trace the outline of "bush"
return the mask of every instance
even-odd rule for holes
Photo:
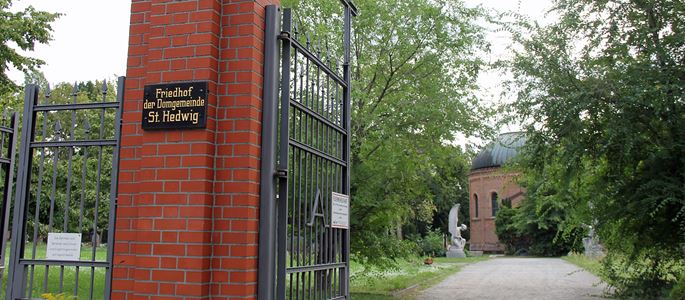
[[[642,251],[633,257],[610,252],[602,261],[602,277],[608,284],[614,288],[614,296],[619,299],[636,299],[653,300],[666,298],[670,291],[672,299],[684,299],[682,274],[685,268],[682,258],[675,256],[670,252],[663,249],[652,248],[647,251]]]
[[[530,224],[525,232],[530,238],[529,254],[537,256],[557,257],[565,255],[571,252],[582,252],[582,237],[584,232],[583,230],[575,229],[567,236],[560,232],[557,225],[545,228],[541,228],[538,224]]]
[[[438,230],[432,230],[427,233],[427,235],[420,239],[419,244],[418,242],[422,256],[443,256],[446,252],[444,244],[443,236]]]
[[[685,274],[681,274],[680,278],[679,279],[671,291],[669,297],[672,300],[685,300]]]
[[[398,260],[408,259],[415,256],[420,251],[416,239],[406,239],[402,240],[386,235],[377,235],[367,232],[364,241],[357,240],[358,246],[366,248],[365,252],[355,251],[351,251],[352,260],[354,260],[361,264],[366,265],[373,266],[377,268],[384,269],[396,267]],[[375,255],[366,255],[372,253]]]
[[[516,214],[516,209],[503,205],[497,213],[495,222],[496,226],[496,233],[500,242],[505,245],[505,253],[509,255],[513,255],[522,251],[527,252],[530,245],[530,239],[526,236],[522,236],[520,232],[516,227],[514,223],[514,217]]]
[[[551,207],[545,210],[549,212],[555,212],[551,217],[541,216],[537,214],[535,203],[533,203],[534,199],[525,199],[521,206],[517,208],[511,208],[504,204],[497,213],[496,222],[496,233],[500,242],[504,244],[506,253],[511,255],[514,254],[523,253],[538,256],[549,256],[554,257],[564,255],[572,251],[582,252],[582,238],[586,230],[579,228],[568,229],[565,231],[560,231],[560,225],[563,219],[564,213],[560,208]]]

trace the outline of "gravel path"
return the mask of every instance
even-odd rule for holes
[[[529,300],[540,299],[565,300],[597,300],[602,298],[604,287],[597,277],[561,259],[555,258],[496,258],[482,262],[468,265],[458,273],[451,276],[439,284],[419,294],[417,299],[422,300],[493,299],[525,299]]]

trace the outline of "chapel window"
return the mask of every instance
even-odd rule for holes
[[[474,196],[475,208],[475,218],[478,218],[479,216],[479,206],[478,195],[476,194],[472,195]]]

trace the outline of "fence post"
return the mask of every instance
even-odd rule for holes
[[[278,101],[278,69],[279,61],[277,36],[280,30],[279,6],[269,5],[266,9],[266,13],[264,77],[264,91],[262,121],[262,131],[260,203],[259,248],[258,299],[263,300],[274,300],[276,280],[276,221],[277,216],[274,179],[275,175],[277,123]]]
[[[32,156],[31,154],[30,143],[25,141],[32,141],[35,128],[33,120],[36,117],[32,107],[38,103],[39,87],[34,84],[28,84],[25,89],[24,107],[21,146],[19,154],[19,165],[17,177],[17,188],[14,205],[14,224],[11,236],[15,240],[25,235],[24,226],[26,215],[20,212],[26,212],[25,207],[27,203],[23,200],[29,192],[29,186],[31,171],[26,168],[31,165]],[[7,290],[6,295],[8,299],[15,299],[21,297],[21,293],[26,284],[22,273],[18,268],[22,268],[19,262],[24,250],[24,243],[11,243],[10,266],[8,275]]]

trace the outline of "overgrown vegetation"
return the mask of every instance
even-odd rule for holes
[[[475,22],[484,15],[480,9],[468,9],[459,0],[357,0],[357,4],[361,13],[354,21],[353,59],[352,132],[351,159],[352,163],[351,192],[351,246],[354,259],[377,265],[392,265],[396,259],[416,254],[416,239],[424,237],[434,229],[447,234],[447,216],[452,205],[461,202],[460,221],[468,220],[468,206],[467,177],[472,153],[452,145],[456,133],[475,135],[485,132],[483,121],[490,113],[480,105],[475,95],[477,74],[484,64],[479,58],[478,52],[485,50],[484,30]],[[282,1],[283,6],[295,8],[300,33],[310,36],[313,45],[322,45],[326,40],[339,41],[341,37],[340,5],[338,0],[305,1],[301,0]],[[329,52],[339,53],[340,49],[328,48]],[[407,237],[414,237],[415,241],[407,241]]]
[[[443,280],[450,275],[456,273],[466,264],[487,260],[489,258],[484,256],[482,257],[454,258],[435,258],[432,265],[425,265],[422,259],[417,257],[412,259],[400,260],[393,268],[387,269],[379,269],[373,266],[363,265],[354,262],[351,267],[352,272],[351,279],[351,290],[353,299],[390,299],[394,296],[411,298],[411,294],[431,286]],[[411,287],[411,290],[406,290]]]
[[[425,257],[443,256],[445,249],[445,243],[444,236],[441,232],[437,231],[429,231],[425,236],[421,237],[420,236],[408,238],[413,241],[416,241],[420,249],[420,254]]]
[[[682,274],[683,250],[681,246],[685,241],[685,118],[685,70],[682,66],[685,59],[685,2],[672,0],[618,1],[556,0],[552,13],[559,16],[558,21],[543,27],[520,19],[512,31],[518,44],[513,59],[505,64],[514,79],[510,86],[517,97],[513,107],[512,119],[523,123],[529,138],[519,166],[526,176],[523,182],[527,190],[527,197],[536,214],[530,218],[538,222],[543,218],[557,223],[555,239],[571,236],[585,225],[593,224],[608,254],[603,264],[604,277],[619,297],[627,298],[654,299],[665,297]]]
[[[580,267],[596,276],[601,278],[604,280],[602,273],[602,269],[601,260],[599,257],[588,257],[583,254],[575,253],[575,252],[561,258],[565,260],[579,267]]]
[[[653,251],[647,252],[642,252],[633,257],[625,255],[616,251],[611,251],[602,261],[602,265],[601,274],[605,281],[615,288],[615,295],[620,299],[646,299],[665,298],[673,287],[679,276],[685,269],[685,263],[680,255],[674,255],[674,252],[668,250],[650,249]]]
[[[527,195],[519,207],[512,208],[510,203],[504,203],[497,213],[496,224],[496,233],[499,239],[505,246],[507,254],[514,255],[555,256],[561,256],[573,251],[582,252],[582,239],[586,232],[582,227],[565,228],[565,225],[569,217],[568,210],[563,205],[563,201],[553,201],[553,192],[543,192],[538,189],[550,188],[548,184],[543,182],[539,185],[531,184],[528,180],[535,180],[535,176],[528,174],[520,178],[520,184],[527,189]]]
[[[530,245],[530,238],[520,233],[515,224],[514,220],[517,210],[508,206],[504,205],[499,208],[497,213],[495,222],[496,226],[495,231],[500,242],[504,244],[506,254],[511,255],[521,255],[528,254],[528,249]]]
[[[684,277],[681,273],[680,277],[677,282],[671,290],[669,295],[670,299],[675,300],[680,300],[685,299],[685,275]]]

